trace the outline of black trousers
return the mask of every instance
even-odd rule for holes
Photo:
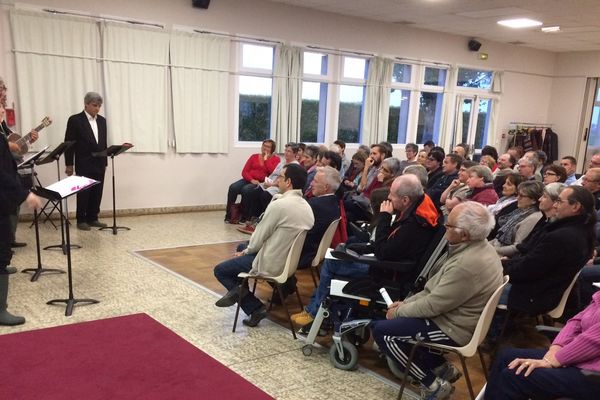
[[[100,211],[100,206],[102,198],[104,178],[104,170],[102,173],[82,171],[77,171],[77,175],[93,179],[99,181],[100,183],[78,193],[77,196],[77,208],[76,213],[77,223],[89,223],[98,220],[98,216]]]
[[[6,215],[0,215],[0,269],[3,269],[10,264],[12,257],[11,245],[12,239],[12,230],[11,225],[10,216]]]

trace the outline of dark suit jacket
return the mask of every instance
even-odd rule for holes
[[[0,134],[0,215],[10,215],[14,213],[17,206],[25,200],[28,194],[28,190],[24,190],[18,178],[16,165],[13,157],[9,150],[5,136]]]
[[[592,244],[588,243],[587,231],[590,229],[584,225],[585,216],[575,216],[562,219],[548,224],[543,228],[544,232],[539,235],[526,253],[519,257],[503,261],[504,270],[510,277],[511,288],[508,303],[508,308],[534,315],[544,313],[551,310],[558,305],[562,295],[576,274],[591,257]]]
[[[312,229],[308,231],[300,258],[299,267],[305,267],[310,266],[312,261],[316,254],[321,240],[325,232],[332,221],[340,218],[340,213],[339,198],[335,195],[326,195],[328,196],[312,197],[307,201],[313,212],[315,221]]]
[[[98,135],[98,142],[97,144],[91,127],[88,121],[86,113],[82,112],[71,116],[68,121],[65,136],[65,141],[73,141],[77,142],[65,152],[65,165],[70,166],[75,164],[75,170],[78,175],[93,174],[103,174],[107,164],[107,157],[93,157],[91,153],[101,151],[107,149],[107,134],[106,121],[104,117],[97,115]]]

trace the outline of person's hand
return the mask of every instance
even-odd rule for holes
[[[374,164],[374,159],[372,157],[368,157],[365,162],[365,166],[364,169],[367,170]]]
[[[549,359],[546,357],[542,359],[524,359],[518,358],[509,363],[508,368],[512,370],[516,368],[515,374],[520,375],[524,370],[524,377],[528,377],[535,369],[540,368],[553,368],[555,367]]]
[[[30,143],[33,143],[38,140],[39,136],[39,135],[38,131],[34,130],[33,129],[30,133]]]
[[[241,252],[236,252],[234,253],[234,257],[239,257],[245,254],[244,251],[239,251]]]
[[[28,207],[37,211],[39,211],[42,207],[42,202],[41,198],[33,193],[30,192],[25,200]]]
[[[69,176],[73,175],[73,166],[66,166],[65,168],[65,172],[67,176]]]
[[[454,179],[449,186],[452,189],[459,187],[461,183],[460,180],[456,179]]]
[[[252,184],[257,185],[261,182],[257,181],[259,180],[253,179],[251,181]]]
[[[344,180],[344,185],[348,187],[352,188],[356,185],[355,184],[353,181],[345,180]]]
[[[395,312],[398,307],[404,303],[401,301],[395,301],[397,302],[393,302],[388,308],[386,314],[386,319],[391,319],[395,318]]]
[[[389,200],[385,200],[381,203],[380,207],[380,211],[381,213],[385,212],[391,214],[395,213],[394,212],[394,208],[392,202]]]

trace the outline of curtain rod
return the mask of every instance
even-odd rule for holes
[[[105,17],[99,17],[87,14],[73,12],[61,11],[53,9],[43,9],[42,11],[53,14],[67,15],[74,16],[86,17],[101,20],[123,22],[135,25],[139,25],[150,26],[159,28],[164,29],[164,25],[144,22],[132,20],[128,20],[115,18]]]
[[[519,125],[523,126],[540,127],[552,127],[553,125],[554,124],[542,123],[537,123],[519,122],[511,122],[510,125]]]
[[[324,51],[324,52],[336,55],[346,54],[350,54],[362,56],[367,56],[371,57],[375,56],[374,54],[370,53],[366,53],[354,51],[337,50],[335,49],[328,48],[317,46],[309,45],[305,48],[311,49]]]
[[[277,44],[283,44],[283,42],[279,41],[260,38],[258,38],[247,36],[243,36],[231,34],[215,32],[203,30],[198,30],[194,29],[193,32],[203,34],[209,34],[219,36],[232,37],[230,38],[238,39],[268,43]]]

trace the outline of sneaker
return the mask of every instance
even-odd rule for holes
[[[457,368],[450,362],[446,362],[433,370],[434,374],[438,377],[451,383],[455,383],[462,376],[462,372]]]
[[[291,317],[293,322],[301,326],[303,326],[313,322],[314,318],[307,312],[305,311],[300,312],[302,313],[295,314]]]
[[[448,399],[454,391],[454,386],[449,382],[436,377],[435,381],[437,385],[436,389],[431,389],[421,384],[420,390],[421,394],[420,395],[420,400],[439,400]]]
[[[237,227],[237,230],[240,232],[251,235],[254,233],[255,229],[255,227],[250,224],[248,224],[242,227]]]

